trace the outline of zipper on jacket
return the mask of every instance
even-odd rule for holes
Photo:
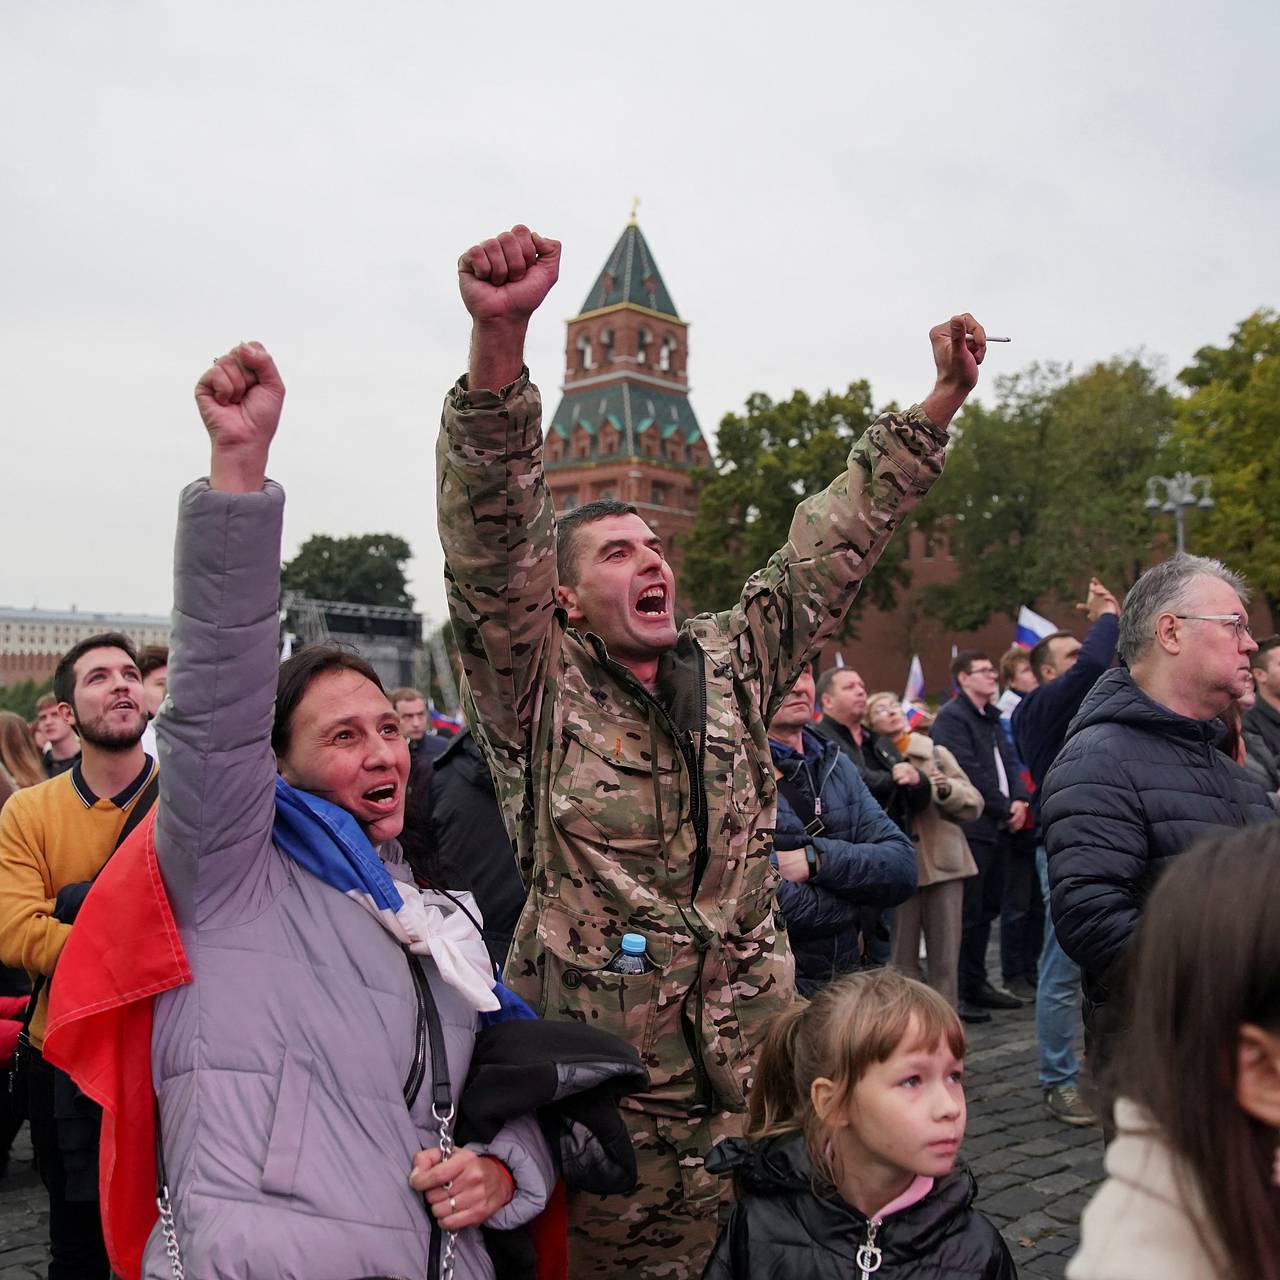
[[[689,745],[692,758],[694,789],[697,800],[694,823],[696,841],[695,862],[692,881],[691,906],[696,897],[709,860],[708,825],[704,767],[707,711],[706,668],[706,655],[695,641],[699,665],[698,722],[700,726],[701,741],[695,745],[692,730]]]
[[[875,1244],[876,1236],[881,1225],[881,1219],[874,1218],[868,1221],[866,1238],[858,1249],[855,1260],[861,1272],[860,1280],[871,1280],[872,1275],[880,1269],[883,1259],[882,1251]]]

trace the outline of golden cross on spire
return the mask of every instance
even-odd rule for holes
[[[629,225],[638,225],[637,218],[638,209],[641,202],[639,195],[633,198],[631,211],[629,221]]]

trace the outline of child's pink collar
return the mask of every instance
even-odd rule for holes
[[[904,1192],[873,1216],[874,1220],[882,1220],[893,1214],[901,1212],[922,1200],[933,1189],[935,1179],[925,1176],[917,1176]]]

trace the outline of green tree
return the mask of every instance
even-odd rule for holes
[[[851,444],[874,420],[870,385],[859,380],[840,395],[829,391],[815,400],[799,389],[788,400],[775,402],[760,392],[748,398],[743,414],[728,414],[722,419],[717,436],[716,468],[704,474],[695,526],[686,540],[681,587],[697,611],[726,609],[736,601],[745,579],[785,543],[795,507],[804,497],[819,492],[844,470]],[[904,567],[905,541],[893,539],[856,601],[840,635],[855,634],[850,623],[868,600],[885,609],[893,606],[896,588],[910,580]]]
[[[388,532],[336,537],[315,534],[304,542],[294,557],[282,567],[282,591],[298,593],[309,598],[411,609],[413,600],[407,589],[405,566],[412,555],[409,542]]]
[[[1189,547],[1219,557],[1246,576],[1268,602],[1274,623],[1280,624],[1280,316],[1274,309],[1254,312],[1236,328],[1227,347],[1204,346],[1195,355],[1194,363],[1177,375],[1191,393],[1176,403],[1176,426],[1165,456],[1166,471],[1186,470],[1211,476],[1216,507],[1206,512],[1195,512],[1189,522]]]
[[[0,690],[0,710],[15,712],[29,721],[34,718],[36,701],[43,695],[52,691],[52,676],[40,684],[30,679],[25,679]]]
[[[919,522],[927,531],[947,536],[958,574],[954,582],[927,587],[921,594],[924,609],[957,630],[975,629],[997,612],[1015,616],[1019,607],[1052,596],[1066,597],[1078,592],[1094,570],[1117,592],[1135,580],[1151,539],[1151,524],[1142,506],[1144,486],[1171,431],[1172,399],[1150,364],[1132,357],[1099,364],[1077,376],[1057,365],[1039,366],[996,380],[996,405],[970,404],[958,421],[955,440],[941,480],[920,509]]]

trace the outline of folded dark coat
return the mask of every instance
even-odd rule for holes
[[[494,1023],[478,1033],[460,1101],[456,1141],[489,1143],[511,1118],[536,1113],[569,1190],[587,1189],[602,1195],[632,1192],[636,1183],[636,1156],[618,1107],[620,1098],[643,1091],[650,1081],[635,1047],[606,1031],[580,1023],[526,1019]]]

